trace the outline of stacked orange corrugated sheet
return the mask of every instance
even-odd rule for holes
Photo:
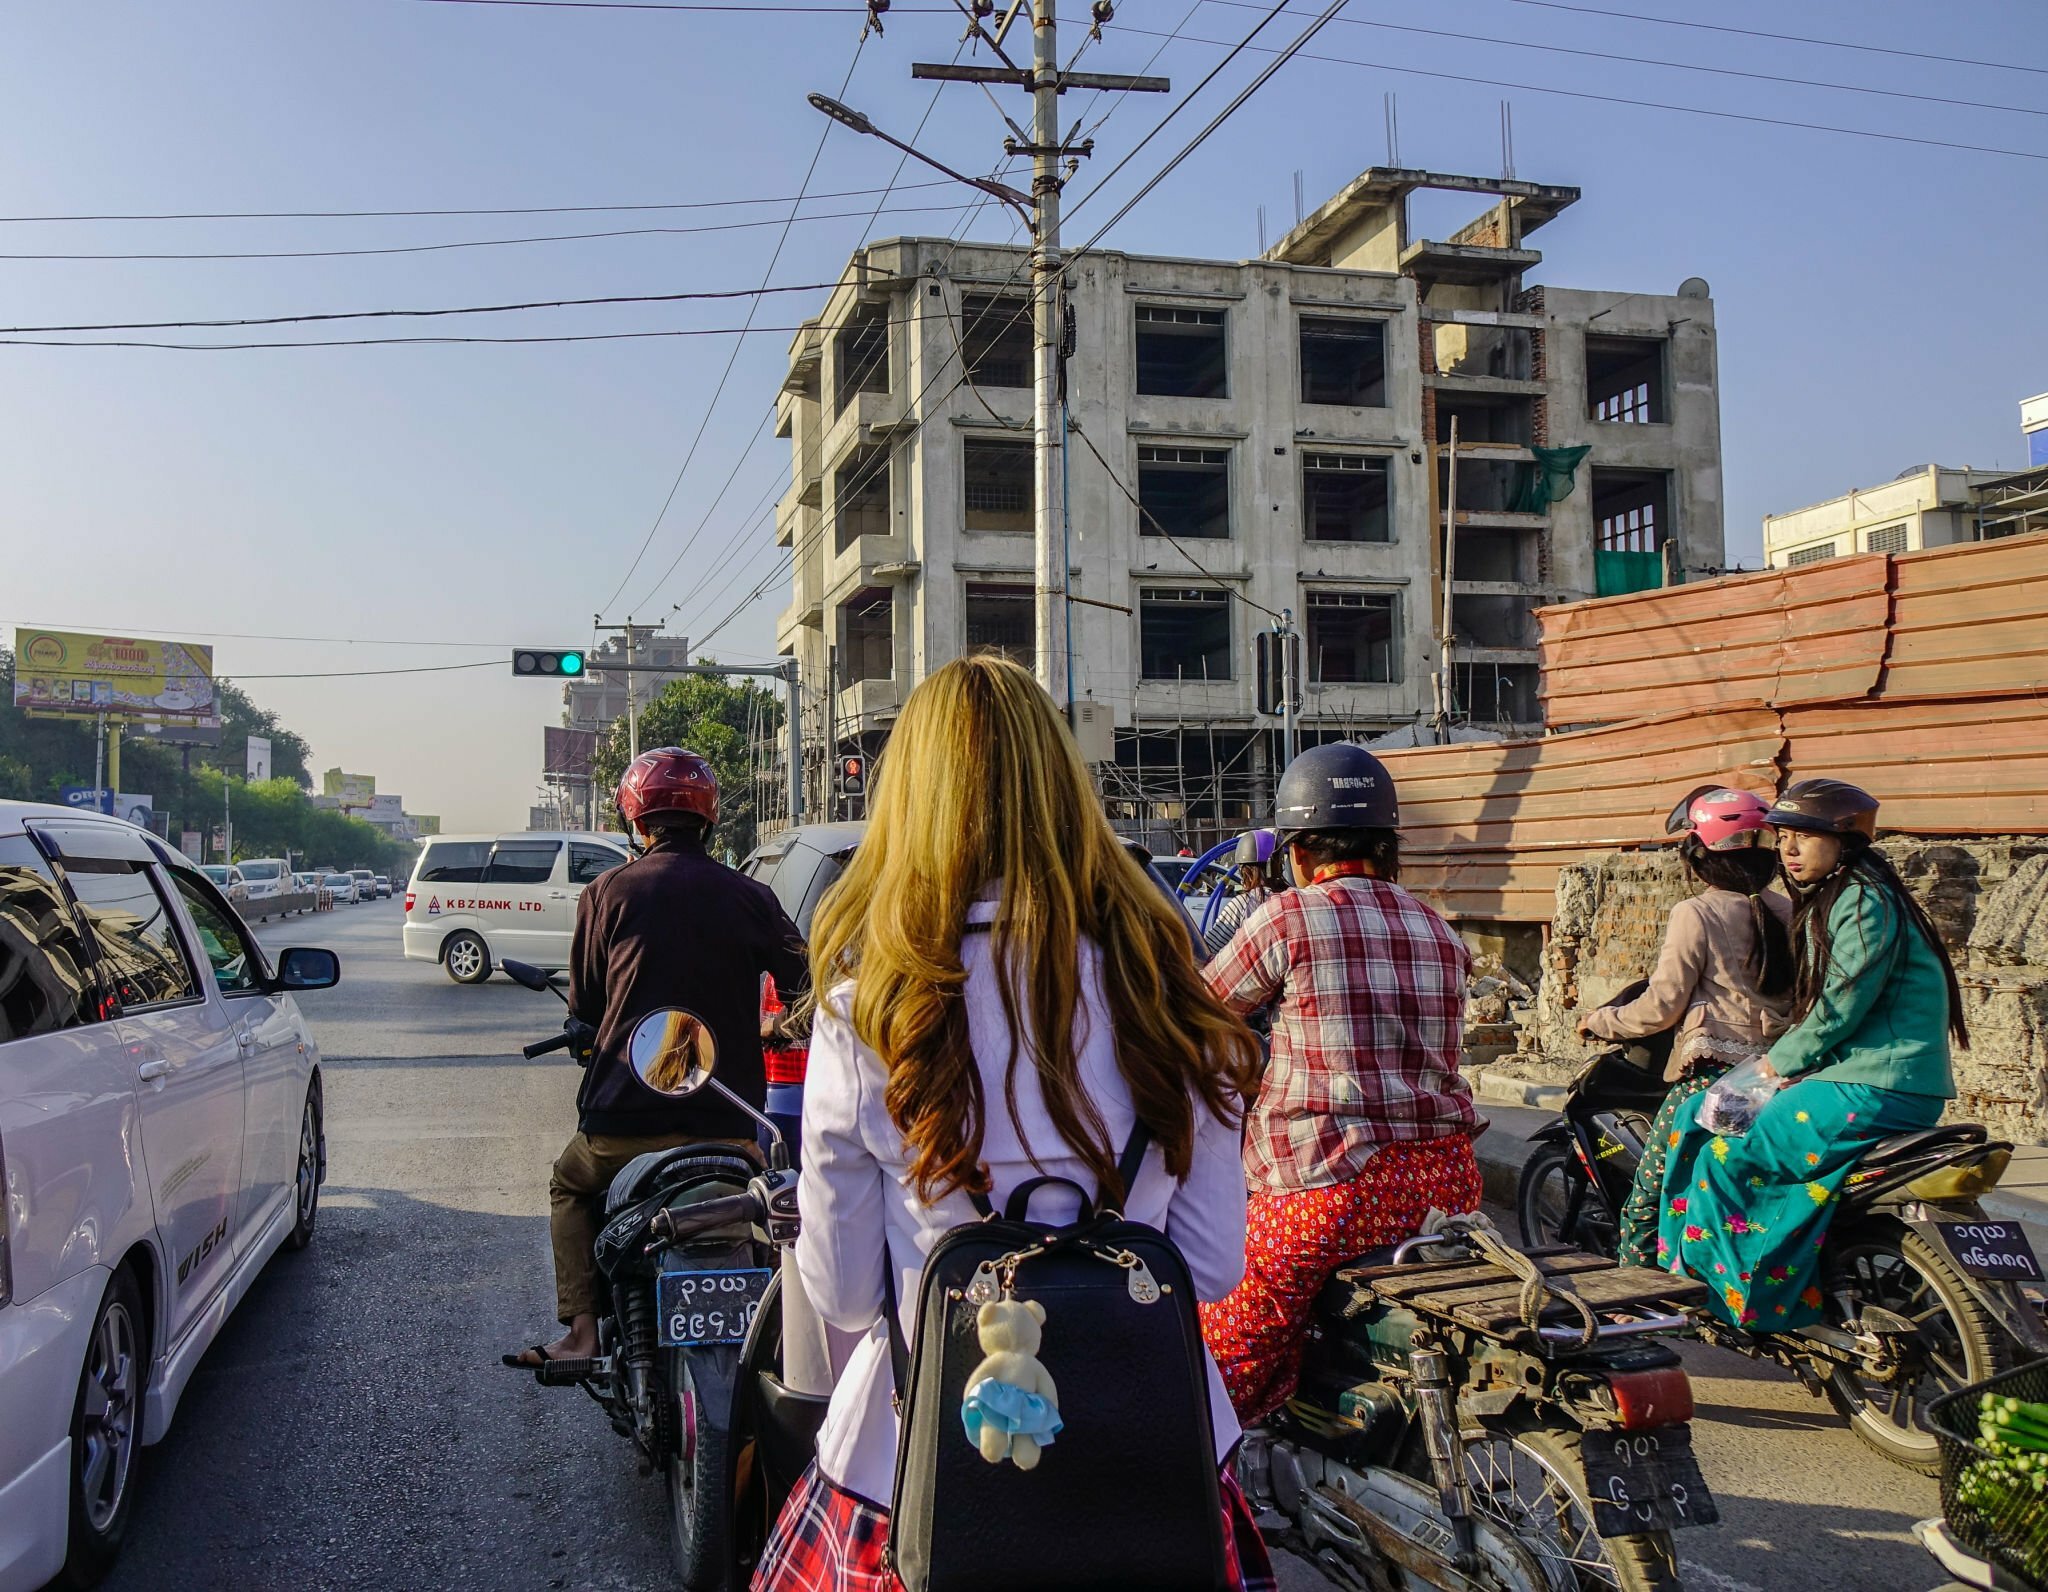
[[[1540,739],[1418,748],[1383,754],[1402,789],[1408,879],[1453,917],[1540,922],[1550,918],[1557,868],[1605,849],[1658,839],[1664,812],[1693,785],[1719,778],[1767,793],[1782,779],[1829,772],[1865,785],[1884,799],[1888,826],[1920,834],[2048,833],[2048,540],[2031,537],[1896,556],[1866,556],[1541,610],[1545,721],[1555,732]]]

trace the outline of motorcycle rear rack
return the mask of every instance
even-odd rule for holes
[[[1532,1336],[1521,1314],[1522,1279],[1490,1260],[1470,1256],[1418,1262],[1408,1258],[1420,1248],[1454,1240],[1433,1235],[1401,1244],[1389,1263],[1342,1267],[1336,1276],[1387,1301],[1448,1320],[1491,1339],[1511,1341]],[[1706,1284],[1690,1278],[1645,1268],[1626,1267],[1568,1246],[1550,1246],[1526,1252],[1546,1276],[1562,1280],[1601,1319],[1595,1342],[1683,1329],[1692,1325],[1686,1310],[1702,1307],[1711,1294]],[[1545,1309],[1533,1335],[1542,1345],[1577,1345],[1583,1337],[1574,1312],[1555,1304]]]

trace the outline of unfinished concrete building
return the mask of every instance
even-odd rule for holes
[[[1455,539],[1450,548],[1455,716],[1488,730],[1537,724],[1535,605],[1642,588],[1721,566],[1723,541],[1713,304],[1697,280],[1669,296],[1526,285],[1541,258],[1527,237],[1579,198],[1575,187],[1374,168],[1256,260],[1225,262],[1092,252],[1071,261],[1067,519],[1076,728],[1121,821],[1159,843],[1228,832],[1263,815],[1278,760],[1278,722],[1254,712],[1253,637],[1285,611],[1304,636],[1303,741],[1385,733],[1429,719],[1439,653],[1451,423],[1458,424]],[[910,685],[969,647],[995,646],[1032,661],[1033,490],[1027,257],[1018,248],[909,237],[864,248],[818,318],[796,337],[776,420],[793,453],[777,536],[792,552],[792,595],[777,641],[822,688],[808,707],[822,801],[826,750],[878,749]],[[1412,234],[1409,200],[1418,190],[1460,191],[1488,201],[1484,214],[1440,243]]]

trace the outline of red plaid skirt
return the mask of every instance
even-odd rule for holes
[[[830,1483],[813,1464],[788,1500],[765,1548],[762,1564],[752,1582],[753,1592],[902,1592],[902,1584],[884,1562],[889,1535],[889,1514]],[[1246,1498],[1229,1470],[1221,1475],[1226,1560],[1232,1592],[1276,1592],[1277,1583],[1271,1561]]]

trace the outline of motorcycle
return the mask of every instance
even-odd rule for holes
[[[2048,1354],[2048,1324],[2025,1284],[2040,1285],[2044,1276],[2019,1223],[1987,1219],[1976,1198],[1994,1187],[2009,1162],[2012,1145],[1991,1139],[1981,1124],[1956,1124],[1879,1140],[1850,1176],[1822,1248],[1819,1286],[1827,1301],[1824,1321],[1786,1334],[1735,1328],[1702,1313],[1696,1335],[1708,1342],[1791,1370],[1813,1395],[1826,1397],[1865,1444],[1895,1463],[1931,1476],[1940,1468],[1939,1440],[1926,1421],[1930,1400],[2005,1369],[2017,1353]],[[1563,1112],[1540,1130],[1519,1182],[1517,1208],[1522,1241],[1527,1245],[1568,1244],[1607,1257],[1617,1253],[1618,1219],[1646,1145],[1650,1122],[1669,1088],[1661,1075],[1673,1038],[1667,1032],[1652,1043],[1602,1049],[1572,1079]],[[1624,1004],[1644,987],[1624,989],[1610,1004]]]
[[[1683,1330],[1705,1286],[1670,1274],[1618,1266],[1562,1247],[1523,1255],[1503,1245],[1482,1220],[1455,1217],[1434,1232],[1358,1259],[1337,1272],[1314,1305],[1298,1391],[1265,1427],[1248,1433],[1237,1454],[1239,1480],[1254,1503],[1290,1522],[1279,1541],[1305,1556],[1346,1592],[1591,1592],[1674,1592],[1680,1585],[1672,1531],[1716,1521],[1714,1500],[1690,1448],[1691,1383],[1676,1353],[1657,1335]]]
[[[791,1255],[799,1230],[796,1177],[784,1132],[714,1077],[716,1043],[694,1015],[672,1008],[651,1013],[636,1025],[629,1042],[629,1061],[644,1085],[677,1099],[707,1088],[748,1114],[763,1129],[766,1161],[731,1143],[693,1143],[640,1155],[621,1170],[608,1189],[595,1253],[602,1289],[597,1356],[545,1362],[534,1370],[539,1385],[583,1388],[636,1451],[641,1474],[664,1476],[675,1572],[685,1592],[736,1592],[747,1584],[773,1521],[808,1462],[826,1406],[823,1394],[799,1391],[783,1380],[785,1303],[793,1289]],[[523,1047],[529,1059],[562,1050],[588,1053],[591,1029],[571,1018],[560,1036]],[[562,994],[551,974],[509,959],[504,972],[525,987]]]

